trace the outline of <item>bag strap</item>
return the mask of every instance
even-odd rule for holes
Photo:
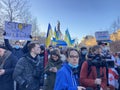
[[[92,62],[89,60],[87,60],[88,66],[88,73],[87,75],[88,77],[91,71]]]

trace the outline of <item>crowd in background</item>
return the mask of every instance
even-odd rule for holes
[[[3,90],[41,90],[39,89],[46,90],[116,90],[114,89],[118,90],[120,89],[119,85],[120,83],[119,79],[120,71],[120,54],[116,52],[117,53],[112,53],[110,50],[109,46],[105,43],[101,42],[98,42],[98,45],[91,47],[81,47],[77,49],[73,47],[64,47],[54,46],[50,45],[47,49],[44,45],[40,45],[39,42],[35,41],[27,41],[25,45],[21,47],[21,43],[17,40],[14,45],[10,44],[8,39],[4,39],[4,44],[0,44],[0,88]],[[109,68],[114,68],[118,75],[118,87],[116,87],[112,86],[109,82]],[[114,67],[108,67],[107,59],[108,60],[113,61]]]

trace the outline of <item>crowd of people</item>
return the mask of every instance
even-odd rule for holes
[[[116,90],[114,89],[119,90],[120,88],[116,88],[110,85],[108,80],[109,76],[108,75],[109,69],[107,61],[107,59],[109,59],[113,62],[115,70],[120,74],[120,57],[119,53],[117,53],[113,54],[110,50],[110,49],[105,43],[101,42],[100,42],[96,45],[92,47],[81,47],[77,49],[73,47],[62,47],[54,46],[50,45],[47,49],[44,45],[39,44],[39,42],[35,41],[27,41],[25,45],[21,47],[21,42],[17,41],[16,41],[14,45],[10,44],[8,39],[4,39],[4,44],[0,44],[0,88],[3,90],[55,90]],[[120,83],[119,79],[117,83]]]

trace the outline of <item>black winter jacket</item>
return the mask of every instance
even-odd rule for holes
[[[4,70],[5,68],[5,74],[1,76],[0,77],[0,90],[14,90],[14,81],[12,77],[15,66],[17,62],[17,59],[12,53],[5,61],[3,68]]]
[[[27,54],[27,55],[21,58],[18,62],[15,68],[15,70],[13,76],[14,80],[17,82],[19,86],[19,90],[39,90],[40,86],[40,81],[41,75],[43,71],[41,68],[43,68],[41,64],[41,59],[38,55],[35,59],[31,58],[31,56]]]

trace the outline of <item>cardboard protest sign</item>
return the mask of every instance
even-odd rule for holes
[[[6,31],[5,39],[19,40],[30,40],[31,31],[32,25],[28,24],[13,22],[7,22],[6,20],[5,25],[5,33]]]
[[[108,32],[109,31],[97,31],[99,32],[95,32],[95,36],[97,41],[101,41],[110,40],[110,36]]]

